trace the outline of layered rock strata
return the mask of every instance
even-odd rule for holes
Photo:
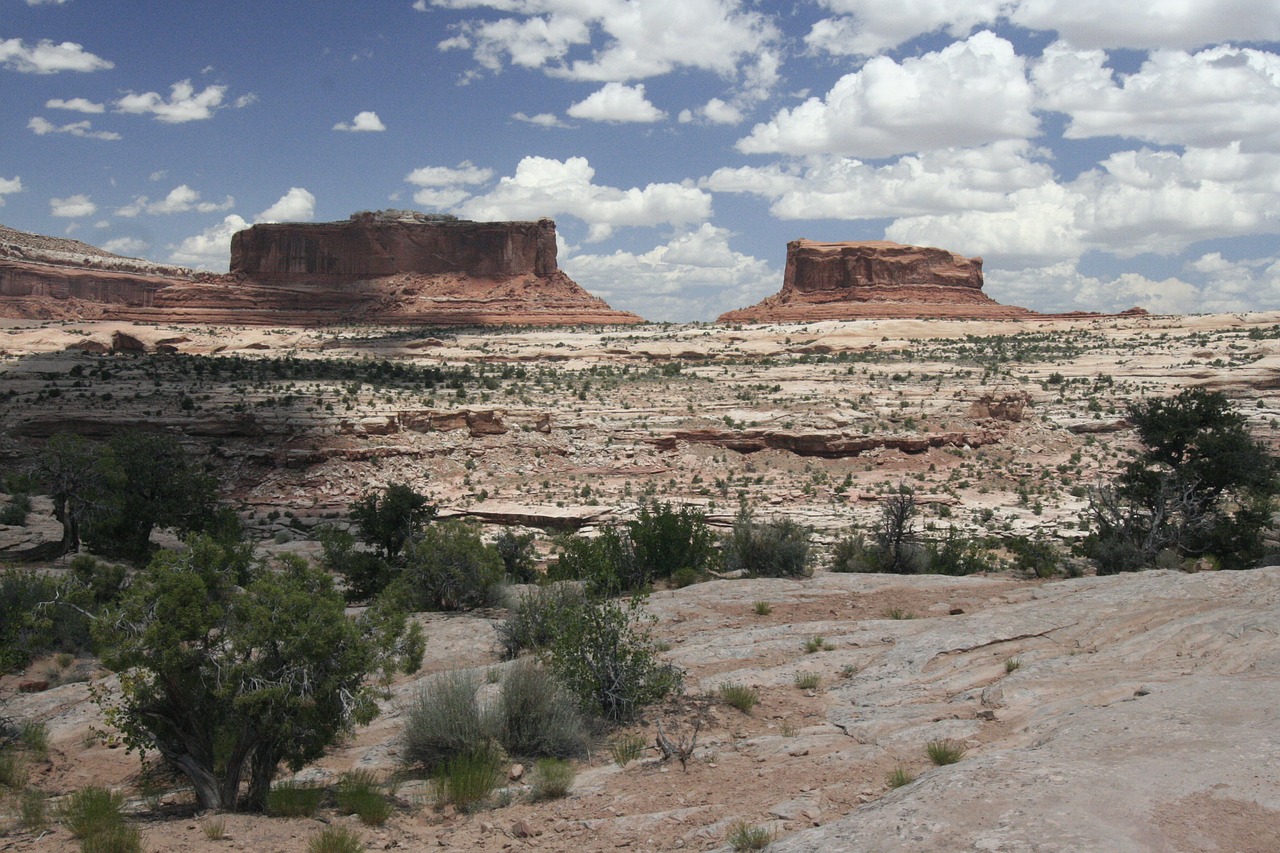
[[[873,318],[953,318],[1018,319],[1035,315],[1026,309],[998,304],[983,293],[982,258],[967,258],[943,249],[903,245],[887,241],[853,242],[819,242],[803,239],[789,242],[782,290],[754,306],[721,314],[719,322],[795,322]]]
[[[617,311],[576,284],[557,267],[554,221],[472,223],[454,220],[388,219],[361,213],[348,222],[256,225],[233,236],[230,274],[218,275],[123,258],[83,244],[3,229],[0,233],[0,316],[45,319],[93,319],[162,322],[315,325],[356,322],[398,324],[487,325],[635,324],[643,320],[630,312]]]

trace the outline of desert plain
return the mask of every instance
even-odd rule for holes
[[[1280,839],[1280,566],[1226,573],[1195,564],[1100,578],[1070,547],[1084,532],[1090,487],[1112,478],[1137,443],[1125,416],[1129,403],[1195,386],[1226,392],[1260,441],[1280,444],[1280,314],[1000,321],[873,320],[795,324],[466,329],[394,327],[279,328],[0,320],[0,459],[18,467],[59,431],[97,437],[135,426],[172,433],[213,471],[262,551],[318,556],[317,528],[343,522],[353,499],[394,482],[428,495],[444,516],[533,533],[541,557],[553,557],[558,536],[632,518],[643,499],[698,506],[724,532],[744,502],[761,518],[787,517],[813,529],[814,574],[804,580],[719,578],[648,596],[664,659],[685,670],[685,694],[649,709],[630,730],[652,743],[655,726],[699,733],[689,764],[660,760],[656,750],[620,768],[602,744],[582,763],[567,798],[530,803],[525,778],[513,767],[506,804],[468,814],[434,806],[427,783],[407,777],[396,784],[394,816],[377,828],[327,809],[306,820],[227,814],[225,839],[210,840],[181,780],[158,785],[117,742],[88,692],[113,689],[115,677],[87,657],[62,668],[47,658],[0,680],[10,713],[48,726],[49,756],[32,766],[30,784],[55,797],[91,782],[123,789],[148,851],[301,851],[324,824],[351,825],[370,849],[725,850],[735,824],[763,827],[779,851],[1273,851]],[[830,573],[830,547],[854,525],[871,526],[885,497],[907,485],[916,492],[924,534],[1048,538],[1066,555],[1054,578],[1021,573],[996,543],[991,555],[1004,569],[962,577]],[[404,707],[422,679],[449,668],[502,668],[493,628],[506,614],[494,608],[460,614],[418,614],[428,642],[423,671],[392,683],[378,718],[296,777],[303,782],[329,782],[351,767],[396,774]],[[0,806],[0,848],[71,852],[80,846],[62,826],[22,830],[8,798]],[[14,559],[61,534],[40,497],[26,527],[0,528],[0,558]],[[747,714],[716,698],[721,683],[752,686],[761,701]],[[934,767],[924,745],[944,739],[964,745],[961,761]],[[19,694],[19,682],[47,679],[49,689]],[[886,778],[898,768],[916,778],[896,788]]]

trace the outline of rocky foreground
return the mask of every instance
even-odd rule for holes
[[[652,595],[657,635],[671,644],[669,659],[688,670],[688,697],[656,712],[634,730],[652,738],[655,721],[684,734],[701,718],[697,750],[686,771],[650,756],[621,769],[602,750],[583,766],[567,799],[529,804],[523,780],[509,781],[512,804],[466,816],[425,804],[421,782],[401,785],[397,814],[383,828],[362,827],[350,817],[321,813],[322,820],[355,826],[371,849],[724,850],[731,827],[741,821],[770,830],[780,851],[1274,851],[1280,827],[1280,567],[1246,572],[1187,574],[1166,571],[1042,583],[1005,577],[921,578],[820,574],[808,580],[724,580]],[[14,699],[17,711],[49,722],[53,754],[33,782],[54,790],[135,781],[136,760],[85,735],[103,722],[87,699],[88,685],[75,683]],[[323,824],[317,820],[228,816],[229,841],[209,842],[177,792],[160,794],[161,816],[134,797],[148,849],[170,851],[255,850],[301,851]],[[493,615],[422,616],[428,635],[428,670],[495,666]],[[405,679],[375,724],[298,778],[329,781],[352,766],[394,772],[402,703],[417,681]],[[4,839],[11,850],[71,851],[78,848],[62,828],[37,837],[12,833]],[[746,715],[712,698],[723,682],[753,686],[762,700]],[[924,747],[948,739],[967,750],[955,765],[933,766]],[[894,769],[916,779],[894,790],[886,780]],[[816,674],[817,688],[797,688],[797,674]],[[805,652],[814,637],[824,638],[824,651]],[[755,613],[759,601],[772,604],[768,615]]]

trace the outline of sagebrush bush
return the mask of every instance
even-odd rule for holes
[[[790,519],[780,519],[769,522],[756,522],[745,506],[738,514],[732,531],[725,543],[724,558],[725,567],[731,571],[740,571],[750,577],[804,577],[810,575],[810,529]]]
[[[588,744],[588,727],[575,698],[562,686],[554,675],[531,660],[522,660],[512,665],[502,679],[494,712],[498,740],[511,756],[565,758],[585,756]]]
[[[423,683],[405,710],[405,725],[402,733],[400,759],[404,764],[431,772],[453,757],[483,748],[492,738],[492,724],[477,701],[480,677],[477,673],[465,670],[455,670],[437,674]]]
[[[557,628],[561,623],[561,614],[564,610],[583,606],[585,595],[580,585],[572,582],[562,582],[540,587],[534,587],[519,593],[514,601],[509,603],[508,617],[496,626],[497,637],[503,659],[513,659],[525,650],[536,651],[550,648],[554,642]]]

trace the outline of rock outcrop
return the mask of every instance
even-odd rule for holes
[[[983,293],[982,259],[967,258],[942,249],[904,245],[887,241],[853,242],[819,242],[801,239],[789,242],[782,290],[754,306],[721,314],[718,322],[792,322],[895,317],[1016,319],[1035,315],[1026,309],[998,304]]]
[[[230,274],[218,275],[123,258],[77,242],[0,229],[0,316],[45,319],[92,319],[158,322],[315,325],[356,322],[398,324],[461,325],[635,324],[643,318],[614,309],[576,284],[557,267],[554,221],[470,223],[451,219],[362,213],[343,223],[258,224],[233,236]]]

